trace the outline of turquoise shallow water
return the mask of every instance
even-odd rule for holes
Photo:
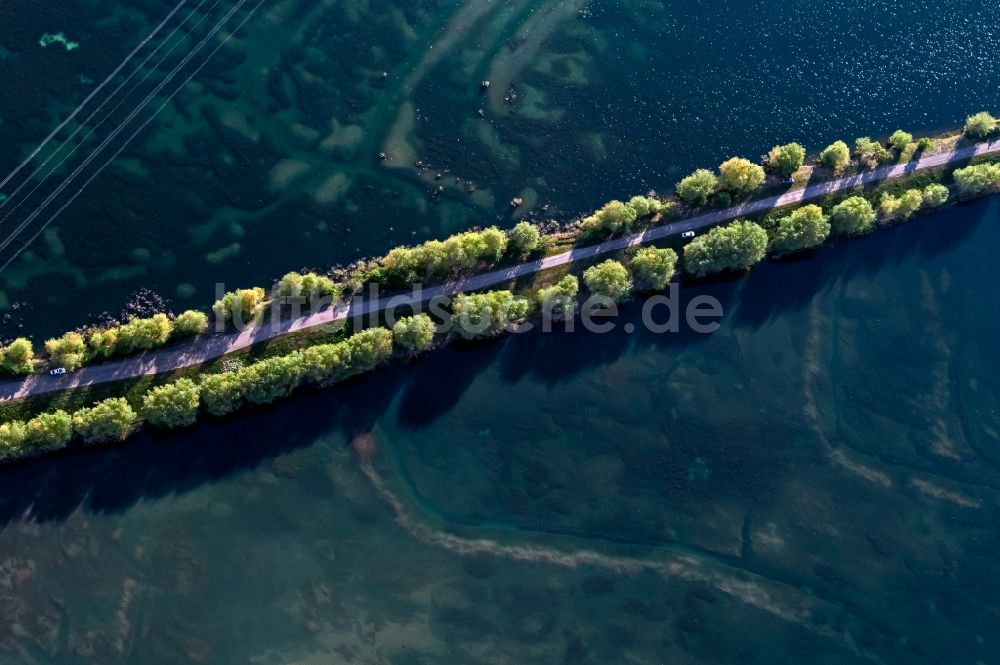
[[[90,451],[0,470],[0,663],[83,663],[989,663],[995,660],[998,587],[998,293],[987,285],[1000,234],[1000,205],[992,201],[954,208],[802,260],[762,266],[746,278],[685,287],[686,298],[705,292],[724,302],[724,326],[714,335],[538,334],[455,348],[272,409],[170,436],[144,436],[121,450]],[[996,104],[996,7],[986,3],[684,3],[567,3],[535,1],[403,3],[351,1],[269,4],[236,42],[80,200],[25,259],[0,276],[9,304],[27,300],[2,330],[60,331],[104,309],[117,311],[134,288],[151,286],[179,306],[208,300],[214,280],[259,283],[291,266],[325,264],[486,221],[512,222],[506,200],[517,194],[557,216],[575,214],[613,195],[667,185],[688,168],[799,136],[816,146],[843,135],[952,126],[971,109]],[[42,6],[15,2],[2,8],[24,20],[0,22],[0,82],[19,93],[0,96],[0,138],[10,146],[43,136],[169,7],[162,4]],[[40,34],[60,30],[82,46],[74,51],[36,45]],[[517,92],[513,106],[479,91],[488,76],[493,90]],[[3,174],[18,161],[12,150],[0,156]],[[437,204],[426,193],[440,181],[447,191]],[[620,323],[639,321],[633,304]]]

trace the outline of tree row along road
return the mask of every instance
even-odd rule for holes
[[[555,255],[424,289],[416,296],[406,296],[411,304],[415,299],[426,303],[434,298],[483,289],[549,269],[615,252],[690,231],[698,231],[725,221],[904,176],[917,171],[935,168],[989,154],[1000,152],[1000,140],[922,157],[919,161],[883,167],[861,174],[809,185],[804,188],[660,226],[590,246],[577,248]],[[237,333],[206,335],[174,349],[157,351],[81,369],[71,374],[58,377],[43,374],[0,383],[0,401],[13,400],[76,388],[164,373],[203,363],[283,335],[364,316],[406,303],[397,298],[387,297],[374,300],[355,299],[351,304],[343,304],[294,319],[251,326]]]

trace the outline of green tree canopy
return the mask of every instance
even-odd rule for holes
[[[425,351],[434,345],[435,323],[428,314],[418,314],[414,316],[402,318],[396,322],[393,328],[393,337],[396,344],[411,352]]]
[[[61,449],[68,445],[73,435],[73,420],[71,415],[61,409],[51,413],[41,414],[28,421],[27,426],[27,437],[26,442],[29,447],[36,451],[49,451]]]
[[[308,303],[312,303],[321,298],[337,298],[340,294],[340,289],[333,280],[326,276],[311,272],[303,274],[292,272],[283,276],[279,281],[276,287],[276,293],[279,297],[290,298],[302,298]]]
[[[541,234],[537,226],[526,221],[521,221],[511,230],[507,245],[507,250],[512,256],[521,257],[532,253],[539,249],[541,238]]]
[[[788,177],[800,169],[804,162],[806,153],[805,148],[799,144],[794,142],[781,146],[775,146],[770,152],[767,160],[769,168],[783,177]]]
[[[91,407],[80,409],[73,414],[73,421],[74,429],[84,442],[89,444],[118,442],[123,441],[135,430],[139,423],[139,417],[125,398],[111,398],[96,403]]]
[[[341,354],[344,359],[344,370],[338,378],[345,378],[370,371],[386,361],[392,356],[393,346],[393,332],[385,328],[371,328],[359,332],[342,342]]]
[[[496,335],[504,331],[508,324],[516,322],[524,317],[528,310],[528,301],[515,297],[511,292],[505,290],[474,294],[459,294],[452,303],[453,323],[456,331],[466,339]]]
[[[223,298],[215,302],[213,306],[213,313],[218,320],[228,323],[234,322],[243,325],[255,319],[263,307],[266,297],[265,289],[258,287],[243,289],[226,293]]]
[[[722,188],[737,193],[747,193],[755,190],[762,186],[766,178],[763,168],[743,158],[733,157],[719,166],[719,182]]]
[[[507,250],[508,236],[494,226],[481,231],[469,231],[452,236],[443,241],[432,240],[412,248],[401,247],[391,250],[381,261],[382,268],[393,284],[402,285],[426,279],[439,278],[478,267],[493,265],[499,261]]]
[[[921,190],[911,188],[898,197],[888,194],[884,194],[879,205],[879,209],[883,223],[888,223],[909,220],[923,205],[923,194]]]
[[[631,262],[632,275],[641,288],[652,291],[660,291],[666,288],[675,273],[678,259],[677,253],[673,249],[645,248],[638,251]]]
[[[933,183],[924,188],[923,195],[924,203],[931,208],[936,208],[941,206],[948,202],[950,194],[948,187],[938,183]]]
[[[855,152],[860,160],[866,163],[869,167],[873,167],[879,163],[890,161],[893,155],[880,143],[871,139],[870,137],[859,137],[855,143]]]
[[[707,169],[698,169],[690,175],[684,178],[677,186],[677,196],[687,203],[696,206],[705,206],[709,197],[717,190],[719,183],[717,176]]]
[[[984,139],[996,131],[1000,125],[1000,121],[989,113],[984,111],[968,117],[965,124],[964,131],[965,135],[971,138],[978,140]]]
[[[34,369],[34,352],[32,344],[30,340],[22,337],[16,339],[2,351],[2,368],[8,373],[16,375],[27,375],[33,373]]]
[[[191,380],[184,377],[175,382],[153,388],[143,398],[141,413],[144,420],[155,427],[170,429],[194,425],[197,419],[200,402],[200,387]]]
[[[201,312],[193,310],[188,310],[177,316],[174,322],[173,336],[177,338],[190,337],[198,335],[206,331],[208,327],[208,316]]]
[[[658,214],[663,210],[664,206],[660,201],[655,198],[644,196],[634,196],[629,201],[627,205],[636,211],[637,217],[648,217]]]
[[[629,229],[638,216],[637,210],[630,205],[617,200],[613,200],[591,215],[584,219],[581,223],[581,231],[588,236],[605,236],[622,232]]]
[[[771,235],[770,246],[771,250],[778,255],[785,255],[808,249],[814,248],[822,244],[828,238],[831,228],[830,221],[819,206],[810,204],[795,210],[789,215],[781,219]]]
[[[846,143],[842,141],[837,141],[827,147],[821,152],[819,160],[821,165],[840,171],[850,163],[850,150]]]
[[[830,221],[833,233],[840,235],[859,235],[867,233],[872,230],[876,219],[876,212],[868,200],[860,196],[853,196],[834,206],[830,214]]]
[[[115,354],[127,354],[135,352],[149,350],[163,346],[169,339],[173,329],[173,324],[163,312],[148,318],[133,318],[117,328],[117,340],[113,350]]]
[[[684,247],[684,267],[687,272],[695,276],[702,276],[727,270],[745,270],[760,262],[765,256],[768,243],[767,232],[758,224],[747,221],[736,221],[726,226],[716,227],[705,234],[694,239]]]
[[[617,261],[610,259],[584,270],[583,279],[585,284],[591,293],[609,298],[615,302],[619,302],[627,298],[632,291],[633,283],[628,271],[624,265]]]
[[[565,275],[556,284],[546,287],[540,288],[537,292],[538,301],[542,308],[543,315],[547,314],[555,318],[563,318],[571,316],[575,313],[577,305],[577,298],[579,290],[579,279],[574,275]]]
[[[201,397],[209,413],[216,416],[222,416],[234,412],[244,404],[243,384],[237,372],[222,372],[224,373],[202,375],[200,382]]]
[[[913,135],[902,130],[896,130],[889,138],[888,143],[896,149],[901,152],[906,149],[913,140]]]
[[[0,423],[0,459],[16,459],[26,454],[26,441],[28,433],[26,424],[22,421],[14,421]]]
[[[14,459],[38,453],[62,449],[68,445],[73,435],[73,425],[71,416],[63,410],[39,415],[26,422],[14,420],[0,424],[0,460]]]
[[[312,383],[324,383],[333,379],[343,372],[345,364],[343,356],[345,349],[345,342],[340,342],[333,344],[327,344],[311,346],[303,349],[304,379]]]
[[[301,352],[295,351],[290,354],[264,359],[246,367],[237,373],[242,384],[244,397],[250,402],[256,404],[268,404],[291,393],[305,374],[305,364]]]
[[[902,194],[900,198],[900,213],[904,219],[908,219],[922,208],[924,201],[922,190],[916,189],[909,189]]]
[[[70,371],[74,371],[84,365],[87,361],[86,346],[83,336],[75,332],[67,332],[60,338],[46,340],[45,345],[46,352],[49,356],[53,365],[57,367],[62,367]]]
[[[972,197],[1000,191],[1000,164],[986,163],[970,166],[956,170],[952,175],[961,195],[968,197]]]

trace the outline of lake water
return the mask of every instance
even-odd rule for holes
[[[985,287],[1000,238],[1000,201],[987,201],[920,218],[907,226],[823,250],[810,260],[763,265],[744,279],[685,287],[685,298],[704,292],[722,300],[727,315],[715,335],[536,334],[456,348],[255,414],[170,436],[144,436],[120,450],[89,451],[0,470],[0,663],[992,663],[1000,647],[1000,531],[998,291]],[[952,126],[968,111],[998,103],[996,7],[976,2],[805,3],[631,3],[515,2],[267,2],[197,81],[21,258],[0,274],[9,304],[31,299],[3,328],[55,333],[105,309],[117,312],[132,291],[149,286],[180,306],[210,300],[213,282],[260,283],[288,268],[343,261],[396,244],[510,216],[506,200],[518,194],[554,215],[576,214],[611,196],[667,186],[691,167],[801,136],[817,147],[841,136]],[[15,1],[1,9],[20,19],[0,23],[1,137],[26,152],[88,93],[79,77],[99,82],[170,8],[166,4],[45,6]],[[41,34],[60,31],[81,47],[37,46]],[[20,161],[12,150],[1,157],[4,175]],[[637,304],[625,308],[620,324],[639,321]],[[440,182],[447,188],[436,203],[427,193]],[[505,104],[510,81],[518,100]]]

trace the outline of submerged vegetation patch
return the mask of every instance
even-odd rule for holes
[[[45,33],[39,40],[39,45],[44,48],[52,44],[62,44],[67,51],[72,51],[80,47],[80,43],[79,42],[68,40],[63,32],[59,32],[55,33]]]

